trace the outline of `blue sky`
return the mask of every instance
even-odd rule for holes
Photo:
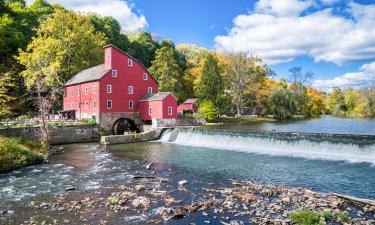
[[[239,15],[246,15],[250,14],[255,10],[257,1],[242,0],[222,1],[208,0],[202,1],[196,0],[184,1],[162,0],[156,1],[138,0],[134,0],[135,8],[148,19],[148,31],[156,33],[165,38],[172,39],[176,44],[181,43],[194,43],[210,49],[215,49],[215,37],[219,35],[226,35],[233,26],[233,19]],[[277,74],[277,78],[288,76],[288,71],[291,67],[300,66],[303,70],[314,72],[314,80],[326,80],[341,76],[347,73],[356,72],[364,64],[373,62],[369,59],[345,62],[339,65],[333,62],[322,61],[318,62],[312,57],[308,55],[302,55],[296,57],[291,61],[270,65]],[[331,5],[324,5],[308,10],[305,14],[312,13],[330,7],[334,7],[341,10],[346,7],[349,1],[338,1]],[[369,4],[374,3],[371,1],[354,1],[359,4]],[[342,17],[349,19],[350,15],[345,15],[345,13],[341,13]]]
[[[228,1],[202,0],[191,0],[185,1],[169,0],[51,0],[72,9],[83,12],[95,12],[102,15],[116,17],[124,30],[146,30],[157,34],[163,38],[172,39],[176,44],[183,43],[193,43],[211,49],[227,52],[243,51],[261,56],[277,74],[277,78],[288,76],[288,69],[295,66],[300,66],[305,71],[310,71],[315,74],[313,85],[324,90],[334,86],[345,87],[351,86],[358,87],[367,85],[375,81],[375,0],[232,0]]]

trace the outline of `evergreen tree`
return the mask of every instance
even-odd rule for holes
[[[181,87],[181,69],[178,64],[177,60],[175,58],[175,52],[173,48],[163,47],[156,51],[155,60],[152,61],[152,65],[149,70],[155,77],[159,83],[159,91],[171,91],[175,94],[177,98],[180,98],[179,92]]]
[[[219,104],[220,96],[224,94],[224,86],[221,69],[219,68],[217,59],[211,54],[208,54],[204,61],[203,66],[200,77],[200,81],[197,87],[197,96],[202,100],[206,100],[210,99],[213,103],[216,108]]]

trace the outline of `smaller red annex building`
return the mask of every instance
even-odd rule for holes
[[[186,100],[184,101],[186,102],[184,102],[178,106],[178,113],[182,113],[182,114],[188,111],[192,113],[195,112],[197,112],[198,108],[197,99],[195,98],[190,98]]]
[[[80,119],[89,118],[94,118],[101,127],[108,130],[112,129],[115,123],[120,119],[125,120],[140,127],[146,121],[150,121],[156,119],[177,119],[177,98],[168,92],[164,92],[158,93],[158,82],[144,66],[141,62],[112,45],[106,45],[104,48],[104,64],[98,65],[87,69],[80,72],[73,77],[65,84],[63,100],[63,109],[59,114],[66,117],[72,117]]]

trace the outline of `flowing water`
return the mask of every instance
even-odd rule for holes
[[[219,183],[230,178],[254,180],[265,183],[274,183],[291,186],[302,186],[316,191],[327,192],[337,192],[364,198],[375,199],[375,135],[374,129],[375,125],[374,120],[350,120],[324,117],[320,120],[301,121],[285,124],[258,124],[251,128],[247,125],[236,125],[237,131],[225,129],[230,127],[221,127],[180,130],[176,140],[169,142],[170,132],[165,132],[160,140],[155,142],[139,143],[109,146],[106,152],[97,150],[96,143],[64,145],[65,153],[52,157],[49,164],[38,165],[24,168],[0,175],[0,209],[12,209],[18,205],[27,203],[34,199],[42,197],[46,198],[63,192],[66,187],[73,186],[80,191],[91,191],[110,187],[114,185],[130,182],[132,175],[143,169],[145,161],[154,161],[156,170],[165,172],[165,176],[169,176],[168,171],[177,170],[178,174],[176,179],[197,179],[209,182],[215,182]],[[318,130],[322,132],[316,133],[310,133]],[[333,124],[329,130],[329,123]]]

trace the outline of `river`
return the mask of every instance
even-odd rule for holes
[[[0,175],[0,209],[7,209],[10,213],[6,216],[0,217],[4,219],[11,218],[20,213],[19,206],[27,204],[32,200],[49,199],[63,193],[66,188],[71,186],[83,193],[101,191],[112,186],[131,182],[133,176],[144,170],[144,163],[154,162],[156,174],[176,180],[184,179],[191,180],[196,179],[204,182],[223,183],[229,178],[254,180],[263,183],[272,183],[290,186],[301,186],[320,192],[336,192],[363,198],[375,199],[375,165],[375,120],[354,120],[327,116],[319,119],[307,120],[285,123],[227,124],[207,128],[182,130],[175,141],[168,142],[169,134],[165,133],[160,141],[108,146],[106,151],[100,151],[95,143],[65,145],[63,153],[52,157],[49,164],[31,166]]]

